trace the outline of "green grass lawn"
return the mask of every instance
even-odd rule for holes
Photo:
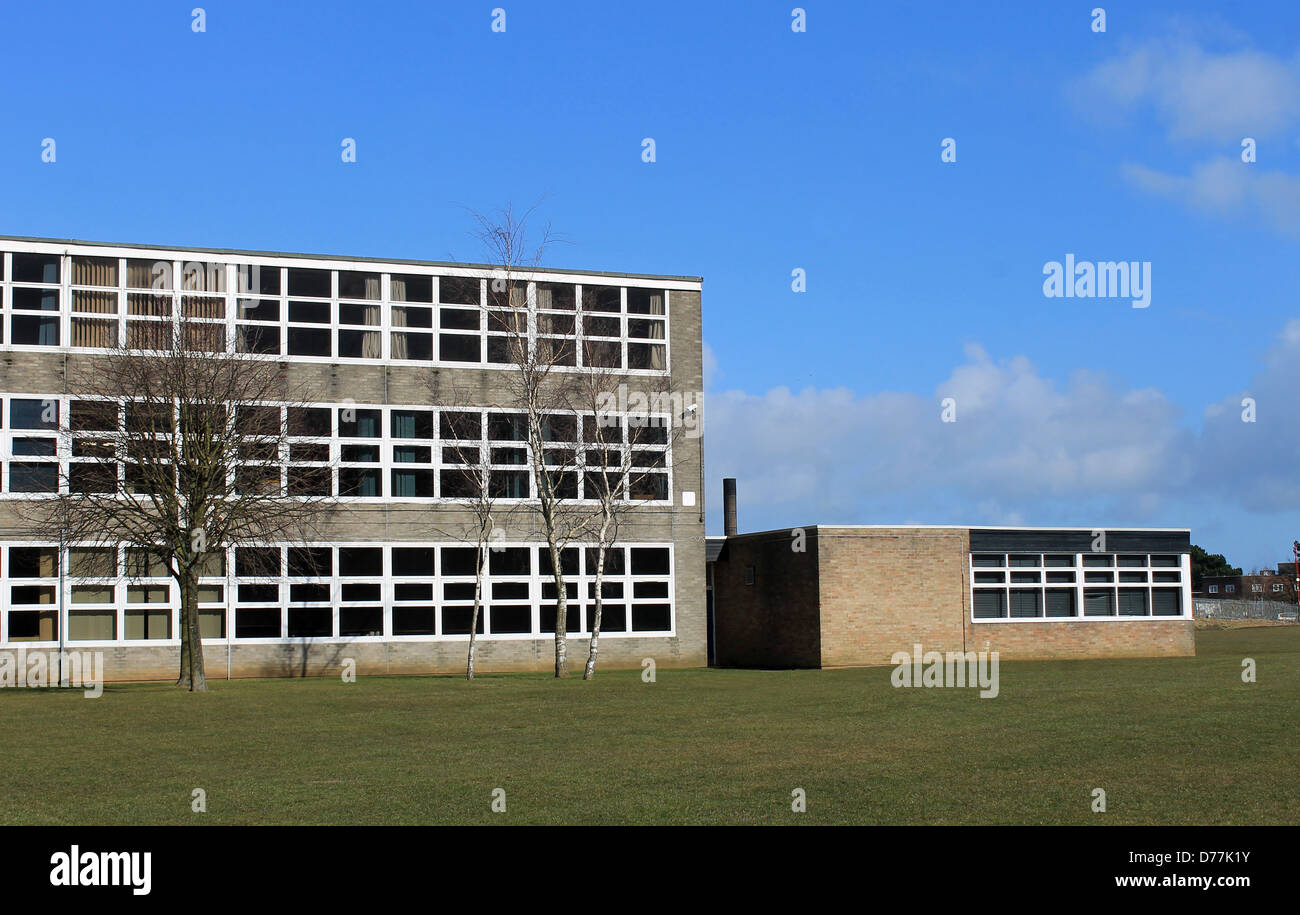
[[[888,668],[829,671],[659,671],[657,683],[642,683],[638,671],[602,673],[593,683],[534,675],[486,676],[470,684],[455,678],[215,681],[208,695],[188,695],[162,685],[109,685],[100,699],[87,700],[76,690],[0,689],[0,824],[830,823],[929,823],[1238,824],[1295,823],[1300,816],[1296,747],[1300,700],[1300,627],[1198,633],[1198,658],[1002,663],[1000,696],[981,700],[974,689],[893,689]],[[1257,660],[1258,683],[1241,683],[1242,658]],[[1092,789],[1106,789],[1108,812],[1091,813]],[[208,813],[191,813],[191,791],[206,790]],[[807,792],[807,813],[791,812],[791,791]],[[491,813],[491,793],[505,788],[507,812]]]

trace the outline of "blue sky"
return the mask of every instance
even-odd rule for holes
[[[1242,565],[1277,563],[1300,532],[1300,86],[1300,12],[1293,3],[1106,3],[1106,32],[1092,31],[1089,2],[946,2],[940,15],[917,3],[806,3],[807,32],[791,31],[791,3],[206,3],[206,33],[191,31],[191,4],[9,4],[2,14],[0,167],[7,178],[0,234],[438,259],[479,259],[466,210],[534,203],[569,242],[551,252],[554,266],[704,275],[710,531],[717,532],[721,475],[739,476],[743,529],[805,523],[1009,523],[1192,527],[1194,540]],[[1151,307],[1134,310],[1126,300],[1044,298],[1042,266],[1071,252],[1080,260],[1151,262]],[[940,423],[941,397],[956,398],[957,422]],[[505,4],[506,32],[491,31],[492,6]],[[1257,162],[1241,162],[1241,139],[1256,138]],[[356,139],[357,162],[340,162],[342,138]],[[1257,422],[1240,422],[1244,396],[1256,398]],[[957,162],[939,161],[943,138],[956,139]],[[790,290],[793,268],[807,270],[807,293]],[[43,138],[56,139],[56,163],[40,161]],[[657,161],[641,162],[642,138],[655,138]]]

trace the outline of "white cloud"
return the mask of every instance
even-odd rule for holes
[[[1221,216],[1263,219],[1279,230],[1300,234],[1300,178],[1277,170],[1268,171],[1241,162],[1239,158],[1217,157],[1195,167],[1188,175],[1175,175],[1135,164],[1125,164],[1121,172],[1127,180],[1144,191],[1187,205],[1200,212]]]
[[[710,395],[706,441],[711,475],[739,477],[743,530],[802,523],[898,523],[920,520],[937,523],[1134,524],[1168,511],[1171,503],[1209,500],[1260,512],[1287,511],[1300,502],[1300,411],[1295,406],[1300,385],[1300,320],[1293,320],[1264,357],[1249,394],[1257,399],[1258,422],[1241,423],[1240,393],[1207,407],[1199,433],[1183,427],[1179,409],[1159,389],[1126,387],[1101,374],[1080,370],[1061,385],[1041,375],[1027,357],[996,361],[980,346],[968,346],[966,359],[929,396],[901,391],[862,395],[843,388],[793,391],[781,386],[759,395],[734,390]],[[941,399],[956,398],[957,422],[941,422]],[[1175,520],[1191,527],[1191,517]]]
[[[1239,140],[1245,136],[1271,136],[1289,127],[1300,117],[1300,57],[1283,58],[1250,49],[1213,52],[1188,39],[1153,40],[1102,63],[1071,88],[1077,105],[1098,115],[1150,110],[1175,139]]]

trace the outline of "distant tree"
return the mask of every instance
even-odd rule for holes
[[[1192,544],[1191,549],[1192,588],[1198,588],[1205,577],[1241,575],[1243,569],[1229,565],[1225,557],[1221,554],[1209,554],[1199,546]]]

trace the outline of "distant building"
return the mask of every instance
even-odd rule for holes
[[[1296,603],[1296,574],[1294,561],[1286,561],[1278,564],[1276,571],[1266,570],[1250,574],[1203,577],[1194,597],[1200,599],[1280,601],[1290,603]]]

